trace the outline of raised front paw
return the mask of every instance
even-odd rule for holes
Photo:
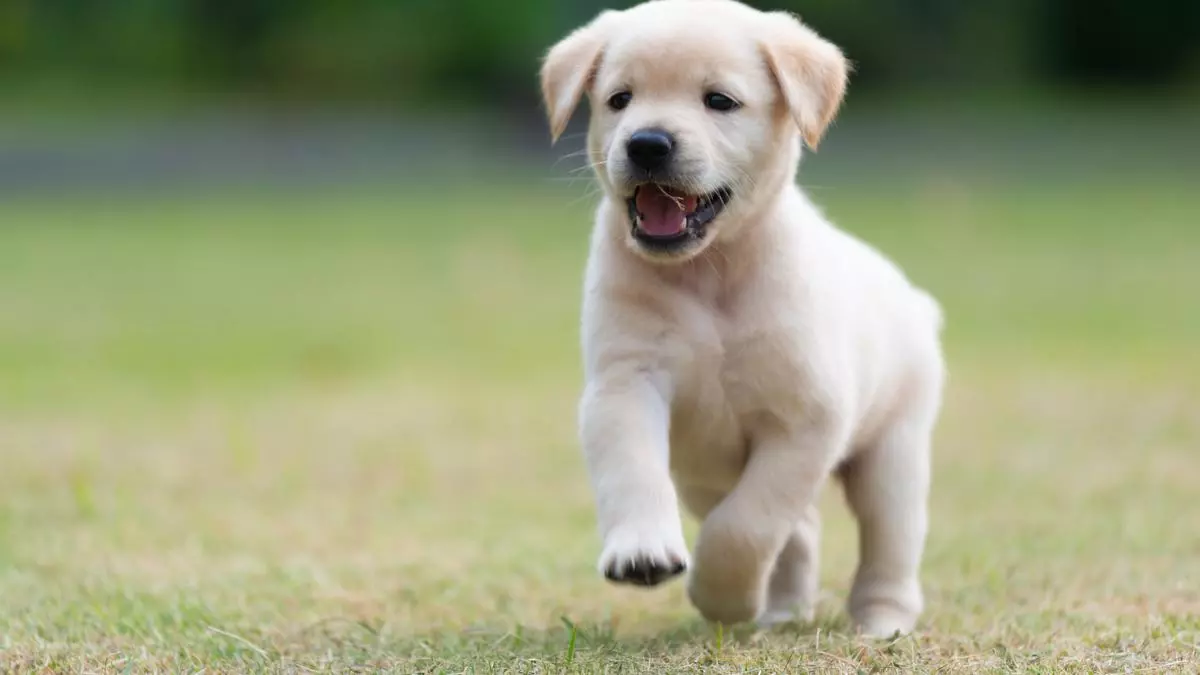
[[[625,583],[646,587],[652,587],[682,574],[687,569],[689,562],[687,550],[680,532],[672,532],[666,527],[633,527],[617,527],[607,536],[599,564],[600,571],[609,580],[615,583]]]

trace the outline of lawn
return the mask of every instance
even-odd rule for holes
[[[929,606],[916,636],[879,644],[848,636],[842,605],[855,559],[853,526],[834,489],[825,494],[824,600],[816,623],[767,633],[708,627],[688,608],[680,582],[653,592],[611,587],[593,569],[599,545],[573,424],[579,381],[576,317],[590,203],[583,187],[513,177],[510,184],[134,195],[32,195],[0,202],[0,669],[75,672],[219,672],[381,669],[399,672],[975,672],[1196,672],[1200,665],[1200,232],[1195,185],[1154,179],[1056,187],[1016,182],[914,181],[906,187],[828,184],[812,192],[838,222],[885,249],[945,304],[951,379],[937,438],[932,530],[924,572]]]

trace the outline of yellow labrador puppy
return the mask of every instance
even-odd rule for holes
[[[580,407],[580,431],[604,542],[599,567],[611,581],[653,586],[692,567],[687,589],[691,601],[709,621],[774,623],[811,618],[817,596],[819,523],[814,501],[828,475],[840,477],[860,530],[860,560],[848,604],[857,629],[873,637],[911,631],[924,605],[918,572],[927,529],[931,435],[940,406],[943,377],[939,306],[878,252],[830,224],[794,184],[803,140],[814,149],[837,111],[846,86],[847,64],[840,50],[789,14],[760,12],[732,0],[653,0],[624,11],[607,11],[551,48],[540,76],[553,135],[557,139],[585,93],[593,105],[587,150],[604,191],[591,242],[582,319],[586,388]],[[679,501],[704,522],[691,560],[681,530]]]

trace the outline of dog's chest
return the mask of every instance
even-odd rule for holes
[[[673,472],[684,481],[720,489],[730,489],[740,476],[759,422],[781,414],[780,405],[788,397],[779,393],[780,386],[787,387],[787,371],[794,370],[794,355],[783,353],[773,327],[760,321],[748,322],[745,317],[713,309],[711,305],[698,303],[680,316],[681,320],[671,338],[674,344],[663,345],[674,354],[669,361],[674,390],[671,419],[671,462]],[[749,325],[757,326],[752,330],[745,329]]]

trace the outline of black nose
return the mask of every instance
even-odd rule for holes
[[[634,132],[627,143],[627,153],[630,160],[638,167],[648,172],[662,168],[670,158],[674,148],[674,138],[668,133],[660,129],[645,129]]]

